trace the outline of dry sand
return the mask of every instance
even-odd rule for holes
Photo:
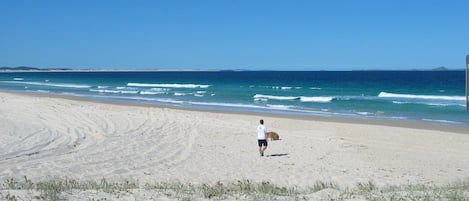
[[[424,184],[443,184],[469,177],[469,128],[445,128],[438,130],[427,128],[441,128],[436,126],[409,124],[402,128],[390,122],[385,125],[369,124],[356,120],[349,122],[340,120],[317,118],[295,118],[269,115],[225,113],[132,105],[121,105],[57,97],[0,92],[0,182],[12,177],[22,178],[26,176],[34,181],[44,181],[53,178],[71,178],[81,180],[93,180],[104,178],[117,181],[134,180],[141,182],[186,182],[195,183],[232,182],[237,180],[266,181],[283,186],[312,186],[316,181],[333,182],[341,186],[350,186],[360,182],[371,181],[379,185],[419,183]],[[279,133],[281,140],[268,142],[267,157],[259,157],[255,129],[260,119],[264,119],[268,129]]]

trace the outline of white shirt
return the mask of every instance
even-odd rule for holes
[[[265,126],[261,124],[261,126],[260,124],[257,128],[257,132],[258,138],[260,140],[266,140],[266,136],[267,130]]]

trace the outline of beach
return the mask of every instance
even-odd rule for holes
[[[378,186],[417,184],[442,185],[464,179],[469,175],[469,130],[464,127],[457,128],[398,121],[381,123],[368,120],[355,119],[350,121],[331,118],[297,117],[257,113],[236,113],[194,110],[131,104],[116,104],[72,97],[23,93],[0,92],[0,180],[26,177],[37,182],[60,178],[67,178],[83,181],[105,179],[112,181],[135,181],[139,183],[174,182],[197,184],[247,180],[255,182],[267,182],[282,186],[309,187],[320,181],[334,183],[342,187],[354,186],[358,183],[372,182]],[[279,133],[280,141],[270,141],[264,157],[259,156],[255,131],[260,119],[264,119],[267,129]]]

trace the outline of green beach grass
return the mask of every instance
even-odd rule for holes
[[[358,183],[355,187],[342,189],[335,184],[327,182],[318,182],[309,188],[288,187],[275,185],[268,182],[253,182],[249,180],[243,180],[227,183],[218,182],[213,184],[170,183],[140,184],[134,181],[112,182],[105,179],[93,181],[80,181],[72,179],[53,179],[43,182],[34,182],[25,177],[20,180],[8,179],[2,183],[0,191],[0,200],[7,200],[122,200],[146,200],[150,199],[189,200],[397,200],[469,200],[469,178],[464,180],[441,186],[420,184],[379,187],[372,182]]]

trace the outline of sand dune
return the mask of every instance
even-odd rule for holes
[[[444,184],[469,176],[469,134],[463,134],[464,128],[459,132],[431,130],[419,128],[408,128],[385,125],[324,121],[313,118],[303,119],[255,114],[242,114],[196,111],[144,106],[121,105],[63,98],[0,92],[0,182],[12,177],[27,177],[36,181],[48,180],[55,177],[88,180],[104,178],[117,181],[134,180],[141,182],[154,182],[175,181],[197,183],[224,181],[228,182],[245,179],[256,181],[268,181],[281,185],[309,186],[318,181],[327,181],[346,186],[362,182],[372,181],[379,185],[418,183]],[[282,139],[278,141],[269,141],[269,147],[266,152],[267,157],[258,157],[255,129],[260,118],[265,120],[267,128],[278,132]]]

